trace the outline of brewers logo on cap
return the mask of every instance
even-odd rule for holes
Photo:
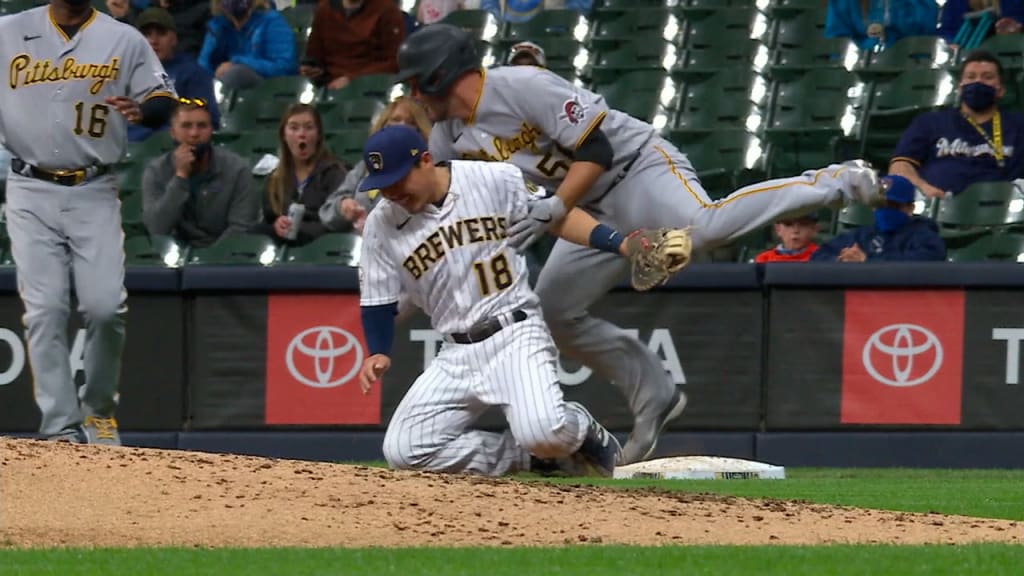
[[[377,152],[371,152],[367,155],[367,159],[371,169],[376,172],[383,171],[383,157],[381,153]]]

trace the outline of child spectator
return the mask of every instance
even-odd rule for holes
[[[819,247],[813,241],[817,233],[818,219],[816,212],[804,215],[776,222],[773,227],[775,235],[779,238],[780,242],[776,247],[762,252],[756,256],[755,263],[783,262],[807,262]]]

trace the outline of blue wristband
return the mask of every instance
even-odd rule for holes
[[[621,246],[625,239],[625,237],[617,231],[610,227],[604,224],[598,224],[591,232],[589,239],[590,246],[601,251],[612,253],[617,255],[621,255],[620,250]]]
[[[366,340],[369,355],[379,354],[390,355],[394,337],[394,319],[397,313],[397,302],[385,305],[361,307],[361,314],[364,336]]]

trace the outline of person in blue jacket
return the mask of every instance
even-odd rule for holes
[[[839,37],[849,37],[862,50],[872,50],[884,48],[907,36],[937,35],[938,6],[934,0],[838,0],[828,0],[827,7],[825,36],[830,38]]]
[[[214,93],[212,75],[197,64],[193,57],[177,49],[178,43],[176,24],[171,14],[163,8],[154,6],[143,11],[136,20],[136,26],[145,37],[160,60],[169,79],[179,97],[205,101],[215,129],[219,126],[219,113]],[[167,125],[157,128],[152,128],[136,124],[128,124],[128,140],[134,142],[143,141],[155,132],[166,130]]]
[[[1012,34],[1021,32],[1024,21],[1024,0],[1000,0],[996,2],[989,0],[946,0],[942,12],[939,29],[939,33],[947,42],[952,43],[962,26],[966,14],[998,5],[998,14],[994,28],[995,34]]]
[[[918,261],[944,261],[946,257],[946,248],[935,223],[931,219],[913,214],[915,190],[910,181],[900,176],[891,175],[881,179],[886,187],[885,204],[874,210],[874,225],[860,227],[840,235],[820,246],[810,259],[813,262]]]
[[[199,64],[220,80],[227,89],[242,89],[254,87],[266,78],[299,74],[294,32],[280,13],[269,9],[265,0],[214,0],[210,8],[214,16],[210,21],[199,59]]]

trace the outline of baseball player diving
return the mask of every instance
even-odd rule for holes
[[[383,200],[370,214],[365,225],[360,267],[360,298],[363,326],[369,353],[360,371],[360,384],[364,392],[388,370],[399,296],[404,294],[431,318],[432,327],[445,337],[442,348],[428,368],[416,379],[391,418],[382,449],[390,467],[497,475],[524,470],[552,473],[610,476],[619,457],[620,445],[579,403],[564,402],[557,374],[557,353],[541,314],[538,298],[530,288],[525,257],[508,245],[507,231],[511,223],[527,216],[531,197],[544,195],[514,165],[456,160],[436,166],[427,143],[416,129],[403,125],[389,126],[371,136],[363,147],[368,174],[359,191],[379,190]],[[572,210],[552,229],[564,239],[593,247],[634,265],[634,273],[662,265],[663,275],[683,267],[690,246],[673,241],[689,238],[675,230],[639,230],[625,237],[580,210]],[[510,428],[502,433],[467,429],[489,405],[502,407]]]
[[[509,244],[520,250],[559,225],[574,206],[582,206],[604,223],[619,230],[646,228],[689,228],[694,251],[720,246],[785,215],[856,200],[873,204],[880,198],[878,175],[860,160],[746,187],[719,201],[710,201],[688,159],[649,124],[607,107],[602,96],[578,87],[547,70],[522,65],[484,70],[470,35],[456,26],[438,23],[425,26],[405,40],[398,51],[399,81],[409,82],[413,94],[426,105],[434,124],[429,145],[435,161],[459,158],[511,162],[535,184],[556,192],[553,196],[530,204],[529,216],[509,228]],[[631,463],[650,457],[662,428],[685,409],[686,396],[674,386],[660,359],[635,337],[607,321],[590,316],[589,307],[621,280],[628,263],[620,257],[559,239],[552,251],[536,283],[545,318],[561,352],[583,363],[616,385],[628,399],[635,421],[620,462]]]
[[[125,330],[125,307],[123,235],[116,178],[111,167],[123,156],[128,121],[157,128],[168,120],[177,100],[160,63],[144,37],[135,29],[93,9],[89,0],[53,0],[47,5],[0,18],[0,59],[9,76],[0,89],[0,140],[13,156],[7,182],[6,219],[17,276],[19,293],[25,308],[24,320],[36,402],[42,414],[40,433],[50,439],[116,445],[121,443],[115,418]],[[72,375],[66,334],[72,281],[85,328],[84,385],[77,392]]]

